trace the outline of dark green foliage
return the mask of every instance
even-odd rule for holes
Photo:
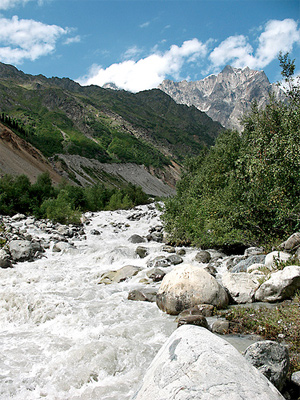
[[[89,211],[93,211],[123,209],[127,209],[140,204],[146,204],[149,200],[147,195],[143,192],[141,188],[129,183],[124,189],[108,189],[101,185],[90,186],[85,188],[82,187],[69,185],[63,182],[57,188],[53,188],[49,174],[45,173],[40,175],[35,183],[31,184],[28,178],[24,175],[14,177],[7,175],[0,179],[0,214],[5,214],[12,215],[19,212],[27,214],[33,214],[40,218],[48,218],[61,223],[80,223],[80,217],[82,212]]]
[[[300,105],[294,90],[285,103],[278,102],[271,96],[270,101],[264,110],[259,110],[254,103],[252,110],[243,120],[244,130],[241,136],[234,132],[228,131],[218,137],[215,146],[188,163],[186,172],[178,186],[177,195],[166,202],[166,211],[164,217],[167,230],[172,234],[174,241],[190,242],[204,247],[262,243],[282,238],[300,229]]]

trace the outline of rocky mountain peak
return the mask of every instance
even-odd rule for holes
[[[259,107],[263,107],[268,101],[270,91],[274,89],[277,96],[280,96],[278,89],[271,84],[263,71],[252,70],[248,67],[241,69],[228,65],[217,75],[211,75],[201,80],[193,82],[181,81],[183,82],[173,82],[167,79],[158,87],[169,95],[178,103],[182,104],[193,105],[208,115],[214,120],[220,122],[224,127],[233,129],[242,130],[240,119],[244,113],[250,110],[250,107],[253,100],[257,102]]]

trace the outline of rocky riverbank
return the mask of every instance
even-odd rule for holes
[[[95,251],[99,252],[99,245],[105,250],[106,240],[113,235],[126,238],[127,242],[100,256],[101,264],[111,266],[94,276],[92,284],[124,290],[124,284],[130,283],[126,301],[142,301],[156,304],[164,312],[177,317],[178,328],[158,355],[146,374],[136,399],[174,399],[174,393],[180,393],[180,399],[217,398],[213,387],[218,387],[226,398],[234,398],[233,394],[239,392],[248,393],[246,398],[255,397],[270,399],[281,398],[279,393],[248,365],[248,361],[259,368],[287,398],[294,398],[286,391],[287,383],[292,382],[294,395],[299,389],[299,373],[294,373],[290,381],[288,374],[289,357],[285,345],[268,344],[267,350],[246,350],[246,361],[236,354],[234,349],[218,335],[228,332],[228,321],[211,317],[216,308],[223,309],[232,304],[271,304],[288,299],[300,288],[300,234],[296,233],[283,244],[281,250],[265,254],[262,248],[249,248],[241,255],[232,255],[213,250],[203,250],[168,245],[159,217],[159,212],[153,204],[136,208],[123,214],[119,222],[116,217],[110,224],[107,232],[108,224],[99,224],[91,213],[84,214],[81,226],[65,226],[47,221],[40,221],[20,214],[13,217],[2,216],[0,222],[0,266],[3,272],[1,276],[5,278],[5,271],[12,271],[40,260],[67,254],[70,260],[80,257],[82,252],[92,252],[86,245],[91,242]],[[156,388],[151,383],[159,373],[166,382],[175,382],[173,386],[162,382]],[[247,373],[237,373],[235,361],[226,362],[236,356],[241,362],[239,371],[247,369]],[[186,365],[185,376],[183,382],[176,371],[183,369],[179,366]],[[245,381],[254,388],[254,382],[261,397],[250,390]],[[213,354],[224,354],[224,359],[212,360]],[[172,353],[167,357],[163,354],[172,348]],[[179,352],[179,343],[187,343]],[[161,375],[162,369],[172,374]],[[146,227],[142,233],[139,226]],[[195,325],[187,328],[181,325]],[[151,370],[154,375],[148,379]]]

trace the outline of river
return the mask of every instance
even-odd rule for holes
[[[90,224],[85,226],[86,240],[78,240],[74,242],[75,250],[58,253],[54,253],[50,248],[42,259],[32,262],[17,263],[12,269],[0,269],[0,398],[24,400],[39,399],[84,399],[129,400],[134,393],[146,369],[162,344],[175,328],[174,318],[162,313],[154,303],[127,300],[128,293],[131,289],[143,286],[139,281],[144,277],[145,271],[128,281],[116,284],[106,285],[98,283],[103,272],[118,269],[128,264],[145,267],[148,258],[159,254],[162,243],[150,242],[146,244],[151,250],[151,255],[144,259],[140,259],[135,255],[136,244],[129,243],[128,239],[132,234],[147,235],[150,227],[160,224],[159,213],[154,207],[142,206],[134,210],[95,213],[90,219]],[[34,236],[48,236],[32,226],[30,233]],[[144,214],[139,220],[130,221],[127,217],[136,214]],[[97,236],[90,233],[94,228],[102,233]],[[24,221],[15,223],[15,225],[24,225]]]

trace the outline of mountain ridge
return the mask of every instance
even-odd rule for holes
[[[175,82],[168,80],[164,80],[159,86],[160,89],[171,96],[178,104],[186,104],[189,106],[193,105],[200,110],[204,112],[214,120],[220,122],[225,128],[232,129],[242,130],[241,117],[250,110],[252,101],[256,101],[259,108],[263,107],[267,104],[270,91],[274,92],[277,97],[283,98],[283,94],[277,86],[270,83],[264,71],[251,70],[249,67],[242,69],[233,67],[228,65],[217,75],[210,75],[202,80],[189,82],[187,81]]]
[[[177,104],[171,97],[158,89],[140,92],[136,94],[91,86],[84,87],[68,78],[47,78],[42,75],[28,75],[13,66],[0,63],[0,111],[4,119],[9,118],[19,129],[13,131],[36,148],[56,166],[60,164],[71,179],[81,171],[76,171],[76,163],[71,167],[59,159],[62,154],[94,159],[101,163],[117,163],[121,165],[127,163],[144,165],[147,171],[173,187],[179,177],[178,168],[173,166],[180,165],[186,156],[197,155],[202,148],[213,144],[215,139],[224,128],[218,123],[213,121],[204,113],[195,108]],[[92,174],[101,180],[101,174],[90,171],[90,181],[94,181]],[[74,183],[79,183],[81,179],[76,179]]]

